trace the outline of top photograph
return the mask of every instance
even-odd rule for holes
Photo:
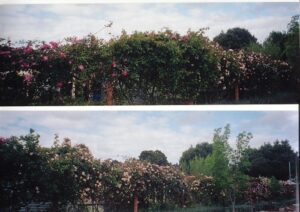
[[[299,3],[295,2],[248,2],[244,3],[222,2],[200,3],[108,3],[86,4],[0,4],[0,106],[73,106],[96,105],[100,106],[113,105],[192,105],[225,104],[298,104],[300,99],[300,70],[299,27]]]

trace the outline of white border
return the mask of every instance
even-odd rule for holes
[[[0,112],[9,111],[292,111],[299,112],[299,104],[284,104],[282,105],[175,105],[153,106],[22,106],[4,107],[0,107]]]

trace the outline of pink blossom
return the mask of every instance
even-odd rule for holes
[[[33,49],[30,47],[26,47],[24,50],[25,55],[26,54],[28,54],[32,53]]]
[[[41,46],[40,47],[41,50],[50,49],[51,47],[51,46],[47,44],[44,44]]]
[[[115,73],[113,73],[111,74],[112,78],[116,77],[118,75]]]
[[[84,67],[81,63],[78,67],[78,68],[80,71],[84,71],[85,68]]]
[[[56,84],[56,88],[60,88],[60,90],[63,86],[64,85],[63,82],[59,82]]]
[[[9,55],[11,52],[12,51],[0,51],[0,55]]]
[[[20,67],[25,68],[29,68],[29,64],[25,63],[24,63],[20,65],[22,66]]]
[[[58,48],[58,43],[53,41],[50,42],[52,48],[54,49]]]
[[[32,81],[33,77],[33,75],[28,73],[24,75],[24,77],[23,81],[29,83]]]
[[[48,56],[43,56],[42,59],[44,61],[48,61]]]
[[[59,52],[59,56],[62,58],[65,58],[66,57],[64,52]]]
[[[68,63],[71,65],[73,62],[70,60]]]
[[[117,66],[115,62],[112,63],[112,68],[116,68],[116,66]]]
[[[127,77],[128,75],[128,71],[126,70],[122,70],[122,74],[121,72],[122,76]]]
[[[0,145],[5,144],[6,140],[4,137],[0,137]]]

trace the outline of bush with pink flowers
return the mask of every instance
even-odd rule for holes
[[[43,104],[41,105],[88,103],[92,101],[97,101],[101,104],[105,104],[106,89],[111,85],[113,86],[113,104],[166,104],[207,103],[233,100],[236,87],[240,92],[241,99],[245,99],[257,96],[261,97],[274,95],[284,92],[292,92],[290,66],[285,62],[272,59],[266,55],[243,50],[237,51],[225,50],[204,36],[204,30],[194,32],[190,31],[182,36],[169,30],[158,32],[137,32],[129,35],[124,32],[120,37],[106,41],[96,38],[93,34],[82,39],[74,38],[67,38],[63,43],[51,42],[47,43],[29,42],[25,46],[17,47],[12,45],[10,41],[2,40],[0,44],[0,77],[1,105],[22,105]]]
[[[199,174],[195,176],[184,174],[177,165],[171,165],[161,166],[134,159],[130,159],[123,162],[96,159],[85,145],[80,144],[72,145],[70,139],[66,138],[61,143],[56,135],[54,143],[51,147],[42,147],[39,143],[39,136],[33,130],[25,136],[5,138],[0,138],[0,196],[0,209],[16,210],[20,207],[32,202],[51,202],[54,210],[62,210],[69,205],[77,206],[83,204],[102,205],[107,211],[132,210],[134,198],[138,198],[140,208],[167,209],[181,208],[198,204],[206,205],[219,204],[229,204],[228,199],[219,192],[212,177]],[[283,199],[293,199],[295,195],[295,185],[291,185],[284,181],[278,181],[279,190],[269,178],[252,178],[249,183],[248,188],[238,200],[238,202],[254,204],[264,201]]]

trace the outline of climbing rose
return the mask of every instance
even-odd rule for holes
[[[63,86],[63,82],[59,82],[56,84],[56,88],[62,88]]]
[[[33,77],[31,74],[27,73],[28,74],[24,74],[24,78],[23,81],[29,83],[32,81]]]
[[[25,55],[26,54],[28,54],[32,53],[33,49],[30,47],[26,47],[24,50]]]
[[[78,68],[81,72],[82,71],[85,69],[83,65],[82,64],[78,66]]]
[[[0,145],[5,143],[5,138],[1,137],[0,138]]]
[[[41,50],[50,49],[51,47],[51,46],[47,44],[43,44],[40,48]]]
[[[60,52],[59,55],[61,58],[65,58],[65,53],[64,52]]]
[[[48,61],[48,56],[43,56],[42,59],[44,61]]]
[[[127,77],[128,75],[128,71],[126,70],[122,70],[122,76]]]
[[[58,43],[53,41],[50,42],[52,48],[54,49],[58,48]]]

